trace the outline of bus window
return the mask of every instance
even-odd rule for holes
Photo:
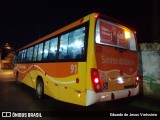
[[[30,63],[32,61],[33,53],[33,47],[31,47],[29,52],[30,52],[29,59]]]
[[[69,56],[72,56],[72,59],[79,59],[84,57],[84,46],[85,32],[85,27],[83,27],[81,28],[76,30],[70,33],[69,38],[69,43],[68,52]]]
[[[28,63],[29,59],[29,57],[30,51],[29,53],[29,49],[28,47],[27,52],[26,60]]]
[[[27,50],[26,49],[22,51],[22,62],[25,62],[26,56],[26,52]]]
[[[44,46],[43,57],[43,61],[47,61],[48,59],[49,47],[49,41],[46,41]]]
[[[56,60],[57,50],[58,42],[58,38],[54,38],[50,40],[50,44],[49,47],[50,45],[49,51],[49,55],[48,53],[49,60],[54,61],[52,60]]]
[[[34,50],[33,61],[37,61],[38,53],[38,46],[37,44],[34,48]]]
[[[29,62],[33,61],[32,60],[33,54],[33,47],[29,48],[27,50],[27,57],[26,61]]]
[[[69,57],[67,53],[67,48],[68,50],[67,46],[68,48],[68,34],[69,36],[68,32],[67,34],[62,35],[60,39],[60,43],[59,54],[59,59],[67,59],[65,58]]]
[[[85,33],[85,27],[82,27],[82,28],[75,30],[69,33],[65,34],[61,36],[60,46],[59,53],[59,59],[80,59],[84,57],[85,45],[84,47]]]
[[[120,48],[128,49],[129,50],[136,51],[136,44],[134,35],[133,31],[132,31],[129,29],[121,25],[120,25],[110,22],[107,21],[102,19],[98,19],[96,26],[96,43],[112,46]]]
[[[38,46],[38,57],[37,61],[41,61],[42,60],[43,48],[43,43],[40,43]]]

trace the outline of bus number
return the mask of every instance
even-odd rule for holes
[[[77,73],[77,65],[75,64],[71,64],[70,69],[72,74],[73,73]]]

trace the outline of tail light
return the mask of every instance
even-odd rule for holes
[[[140,79],[138,75],[136,78],[136,82],[140,83],[138,82],[140,82]]]
[[[93,68],[91,68],[91,76],[92,84],[94,88],[94,91],[97,92],[102,92],[101,82],[100,79],[99,74],[97,69]]]
[[[139,77],[137,75],[136,80],[137,81],[139,81]]]
[[[93,17],[98,18],[98,14],[94,14],[96,15]]]
[[[136,80],[136,84],[137,86],[140,82],[140,76],[139,72],[137,72]]]
[[[99,18],[99,14],[97,13],[95,13],[94,16],[95,19]]]
[[[135,81],[136,86],[139,85],[140,81],[138,74]]]
[[[139,70],[137,73],[136,82],[139,83],[140,81],[140,75]]]

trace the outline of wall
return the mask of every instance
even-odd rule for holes
[[[144,43],[140,44],[140,69],[142,74],[143,82],[143,91],[144,95],[151,96],[155,98],[160,98],[160,44],[158,43]]]

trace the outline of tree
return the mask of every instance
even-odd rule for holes
[[[4,60],[9,61],[8,68],[8,69],[12,69],[14,66],[13,59],[14,61],[15,52],[14,51],[10,51],[7,55],[8,56],[4,58],[6,59]]]

